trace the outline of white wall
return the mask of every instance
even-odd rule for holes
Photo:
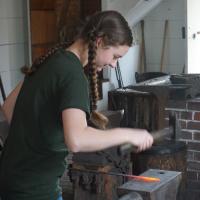
[[[200,25],[199,21],[200,15],[199,8],[200,10],[200,1],[198,0],[184,0],[186,1],[187,9],[187,53],[187,61],[186,59],[187,67],[187,72],[190,74],[200,74],[200,50]]]
[[[186,26],[185,19],[185,0],[164,0],[153,10],[145,17],[145,42],[146,46],[147,68],[148,71],[160,71],[160,65],[163,36],[165,20],[168,19],[169,21],[169,30],[166,42],[166,49],[164,63],[164,72],[173,73],[182,73],[183,68],[185,64],[186,46],[186,39],[182,39],[182,33],[181,31],[183,26]]]
[[[102,9],[105,10],[116,10],[120,12],[127,20],[130,26],[133,26],[137,24],[144,16],[159,4],[159,3],[164,0],[122,0],[102,0]]]
[[[0,72],[6,93],[6,96],[10,92],[23,77],[19,69],[27,62],[26,45],[27,47],[26,26],[25,27],[26,22],[25,7],[26,1],[24,0],[0,0]],[[0,98],[1,104],[3,99]]]

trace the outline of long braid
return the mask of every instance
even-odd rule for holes
[[[98,77],[97,72],[94,61],[96,54],[96,50],[97,48],[95,42],[96,38],[94,33],[95,32],[91,31],[90,36],[90,40],[88,46],[88,58],[89,74],[89,78],[91,97],[91,106],[92,110],[96,110],[97,108],[97,102],[99,98],[98,87]]]
[[[108,122],[108,119],[102,114],[96,111],[97,109],[97,102],[99,98],[98,85],[98,78],[97,69],[96,69],[94,60],[95,60],[97,46],[96,48],[96,38],[95,31],[94,29],[90,32],[89,37],[90,39],[88,45],[88,59],[89,75],[90,93],[91,108],[92,110],[90,122],[89,124],[92,123],[92,125],[96,127],[101,129],[105,129]]]
[[[33,74],[38,68],[40,68],[41,65],[52,55],[58,50],[60,49],[64,49],[68,47],[71,43],[60,43],[58,44],[54,47],[48,50],[47,53],[41,56],[35,60],[31,67],[25,66],[21,68],[21,70],[24,74],[29,76]]]

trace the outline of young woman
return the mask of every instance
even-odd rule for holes
[[[117,60],[126,54],[132,43],[132,37],[130,28],[124,18],[117,11],[104,11],[94,15],[81,28],[74,39],[70,44],[64,44],[54,48],[34,63],[31,68],[23,69],[26,75],[24,81],[20,83],[8,97],[3,107],[7,119],[10,123],[10,131],[4,147],[0,162],[0,195],[3,200],[57,200],[61,195],[60,189],[58,185],[59,178],[62,174],[65,168],[65,164],[64,160],[69,150],[73,152],[87,152],[96,151],[126,143],[130,143],[138,147],[138,152],[151,147],[153,140],[151,135],[145,130],[125,128],[118,128],[107,130],[102,130],[94,127],[104,127],[107,120],[96,111],[97,107],[96,105],[98,97],[97,84],[97,71],[101,70],[106,67],[115,67]],[[89,68],[89,88],[83,69],[87,64]],[[87,120],[89,120],[93,127],[88,125]]]

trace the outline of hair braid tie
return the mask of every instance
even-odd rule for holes
[[[109,121],[107,117],[100,113],[96,111],[92,111],[90,120],[89,125],[91,125],[97,128],[102,129],[106,129],[106,127]]]

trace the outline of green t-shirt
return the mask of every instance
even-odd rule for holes
[[[64,138],[61,113],[65,108],[77,108],[86,112],[87,116],[89,115],[89,102],[88,83],[84,73],[83,68],[79,60],[73,53],[59,50],[52,56],[31,76],[25,78],[24,83],[18,97],[13,116],[8,137],[0,161],[0,196],[5,197],[6,200],[56,200],[60,191],[58,186],[59,178],[62,174],[65,168],[65,163],[64,159],[68,152],[64,142]]]

